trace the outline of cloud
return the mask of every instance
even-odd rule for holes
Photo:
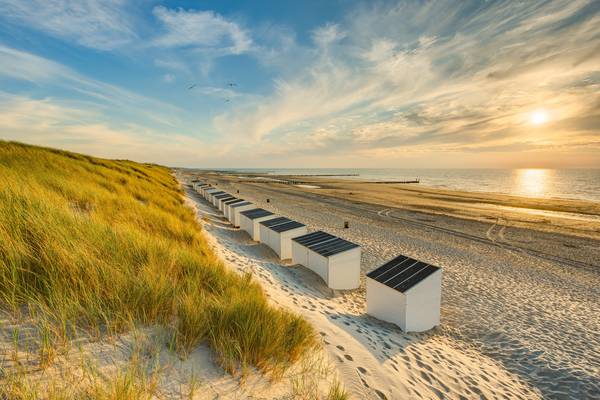
[[[93,110],[85,109],[85,104],[70,104],[51,99],[35,99],[25,96],[15,95],[0,91],[0,126],[2,130],[2,139],[13,140],[65,149],[108,158],[126,158],[139,161],[152,162],[175,166],[194,165],[201,160],[207,162],[213,158],[223,157],[225,153],[232,149],[228,146],[211,144],[197,138],[170,132],[159,131],[132,123],[117,124],[109,118],[105,119],[101,113]]]
[[[145,97],[120,87],[86,77],[68,67],[48,59],[26,52],[0,45],[0,80],[6,79],[27,81],[35,87],[45,90],[60,88],[67,91],[71,97],[83,97],[97,109],[111,110],[115,116],[121,115],[125,118],[144,118],[151,122],[172,126],[176,123],[176,116],[179,112],[178,108],[164,102]]]
[[[343,39],[346,35],[346,33],[342,31],[338,25],[330,23],[318,28],[313,31],[313,40],[318,47],[324,48],[330,46],[330,45]]]
[[[163,80],[167,83],[173,83],[176,79],[175,75],[168,73],[163,75]]]
[[[600,132],[594,109],[600,99],[596,77],[600,58],[596,43],[600,30],[599,10],[586,1],[558,2],[496,2],[474,7],[467,3],[443,2],[420,3],[404,2],[390,6],[375,5],[359,7],[338,24],[327,24],[313,31],[314,51],[300,74],[280,76],[271,95],[239,106],[214,118],[215,129],[274,154],[344,153],[353,154],[384,150],[391,158],[398,155],[389,149],[436,152],[489,151],[496,149],[547,150],[549,141],[568,148],[574,135],[581,141],[597,142],[592,132]],[[553,122],[535,128],[529,123],[530,113],[537,108],[546,108]],[[556,90],[565,84],[569,90]]]
[[[246,53],[251,47],[252,41],[248,33],[235,23],[211,11],[199,11],[179,9],[175,10],[166,8],[162,6],[158,6],[153,9],[153,14],[163,24],[164,32],[154,39],[153,43],[159,47],[193,49],[199,51],[211,51],[221,55]]]
[[[53,0],[1,0],[0,5],[0,14],[5,21],[17,21],[31,29],[38,30],[55,37],[75,42],[83,46],[101,50],[110,50],[122,46],[135,40],[137,36],[130,16],[125,12],[127,4],[124,0],[85,0],[75,1]]]

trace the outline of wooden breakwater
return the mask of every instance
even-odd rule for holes
[[[239,183],[274,183],[292,185],[305,184],[312,185],[316,185],[340,183],[339,181],[305,181],[301,180],[279,179],[244,179],[236,181]],[[421,182],[418,178],[414,180],[398,181],[375,181],[371,182],[367,181],[348,181],[354,184],[417,184]]]
[[[382,181],[370,182],[368,183],[383,184],[416,184],[420,183],[420,180],[418,179],[413,179],[415,180],[396,181]]]

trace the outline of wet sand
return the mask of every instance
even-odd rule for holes
[[[514,199],[509,196],[464,193],[418,188],[312,179],[309,185],[322,187],[318,189],[270,183],[239,183],[235,177],[204,175],[212,183],[235,194],[238,189],[241,196],[263,207],[307,224],[310,230],[322,229],[360,244],[363,249],[362,270],[367,272],[400,253],[443,267],[442,325],[429,334],[422,347],[412,342],[387,351],[404,378],[410,377],[415,385],[430,394],[438,390],[450,398],[457,398],[466,392],[473,396],[486,379],[498,385],[513,385],[513,397],[525,398],[533,392],[547,398],[591,398],[600,392],[600,364],[596,356],[600,351],[600,272],[598,264],[600,258],[599,223],[594,221],[599,206],[595,203],[559,200]],[[449,375],[453,361],[447,346],[463,355],[470,354],[474,359],[498,364],[499,371],[492,371],[482,362],[481,377],[473,376],[474,384],[468,385],[468,379]],[[346,321],[351,325],[365,318],[364,289],[343,294]],[[497,206],[524,207],[570,213],[584,212],[592,218],[582,220],[517,212],[512,209],[497,211]],[[421,369],[408,351],[416,349],[422,357],[427,356],[432,373],[420,377],[415,371]],[[372,332],[402,334],[398,329],[369,320]],[[343,221],[350,222],[350,229],[343,229]],[[525,382],[527,391],[514,382]],[[407,357],[405,362],[389,353]],[[474,375],[472,364],[465,370]],[[396,346],[388,341],[380,346]],[[539,217],[551,222],[540,223]],[[465,204],[478,206],[466,209]]]

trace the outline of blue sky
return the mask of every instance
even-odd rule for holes
[[[600,1],[505,2],[405,1],[202,1],[168,2],[111,0],[98,1],[0,0],[0,137],[114,158],[127,158],[176,166],[235,167],[587,167],[600,165]]]

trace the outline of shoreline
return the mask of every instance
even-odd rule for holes
[[[266,180],[261,182],[240,182],[238,175],[225,174],[213,172],[204,175],[224,184],[249,184],[263,186],[267,189],[278,187],[282,190],[296,190],[329,197],[373,205],[486,222],[499,220],[507,221],[512,225],[529,229],[600,239],[600,203],[583,200],[551,199],[516,196],[485,192],[471,192],[441,189],[411,184],[390,184],[382,185],[365,181],[346,180],[342,179],[334,180],[315,177],[303,180],[304,184],[294,185],[284,184]],[[277,175],[262,176],[269,179],[279,179]],[[190,169],[181,169],[185,171],[195,171]]]
[[[297,179],[308,180],[312,179],[327,180],[323,183],[332,183],[341,182],[367,184],[395,184],[410,185],[417,182],[418,187],[428,190],[481,194],[488,194],[496,196],[508,196],[525,199],[548,201],[579,201],[593,203],[600,205],[600,191],[595,195],[579,196],[575,195],[545,196],[537,196],[525,194],[511,194],[510,190],[501,191],[487,190],[479,190],[471,184],[454,186],[450,184],[440,184],[435,182],[436,178],[423,177],[417,173],[404,175],[400,178],[389,175],[376,176],[365,173],[341,173],[337,174],[329,173],[317,173],[313,174],[307,173],[297,174],[289,173],[278,173],[282,171],[273,170],[261,172],[244,172],[244,170],[217,170],[190,168],[179,168],[197,171],[205,175],[212,174],[235,176],[244,176],[248,178],[271,179]],[[482,186],[490,187],[487,182],[483,181]],[[564,169],[548,169],[552,171],[564,171]],[[600,175],[600,169],[591,169]],[[452,182],[453,178],[449,177],[447,182]],[[510,169],[514,171],[529,169]],[[350,167],[346,170],[353,171]],[[494,169],[481,169],[485,170],[496,170]]]

